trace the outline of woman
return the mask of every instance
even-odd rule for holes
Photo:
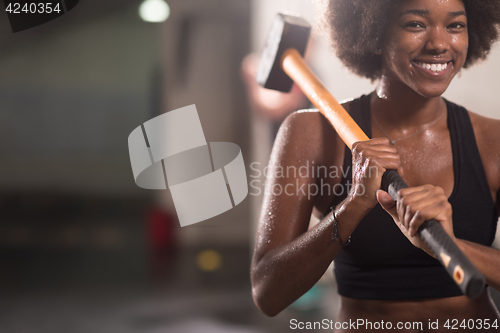
[[[375,92],[343,105],[372,140],[354,143],[352,154],[323,117],[317,111],[297,112],[287,118],[281,128],[273,150],[266,194],[257,236],[251,276],[255,303],[266,315],[276,315],[312,287],[323,274],[333,260],[341,299],[341,309],[336,322],[343,323],[360,319],[379,323],[378,331],[390,330],[439,332],[454,328],[472,330],[499,331],[499,316],[486,291],[476,299],[469,299],[462,294],[417,234],[418,227],[427,219],[436,219],[459,247],[485,276],[489,285],[500,290],[500,252],[490,248],[496,230],[500,176],[500,121],[485,118],[444,100],[441,96],[460,69],[486,56],[492,44],[498,37],[497,30],[500,20],[500,5],[499,1],[457,0],[380,0],[376,1],[330,0],[331,34],[341,60],[355,73],[379,81]],[[400,191],[397,207],[387,192],[379,191],[383,172],[387,169],[396,169],[411,187]],[[378,327],[356,327],[343,325],[337,332],[353,330],[369,331]],[[316,226],[308,230],[310,214],[324,217]],[[379,326],[382,321],[392,326]]]

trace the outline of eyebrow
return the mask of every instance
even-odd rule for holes
[[[464,15],[462,16],[467,16],[465,11],[455,11],[457,12],[452,12],[448,13],[448,17],[449,16],[454,18],[460,16]]]
[[[429,10],[425,9],[409,9],[405,11],[404,11],[399,15],[400,17],[409,14],[411,14],[419,16],[427,16],[430,12]],[[460,16],[466,16],[466,12],[464,11],[456,11],[454,12],[450,12],[449,11],[448,16],[454,18]]]
[[[411,14],[419,16],[425,16],[429,14],[430,12],[429,10],[423,9],[424,10],[418,9],[409,9],[404,11],[398,16],[403,16],[409,14]]]

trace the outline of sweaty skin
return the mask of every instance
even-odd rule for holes
[[[363,217],[378,203],[390,214],[402,232],[415,246],[428,251],[416,231],[425,220],[435,218],[478,269],[485,275],[488,285],[500,290],[500,251],[458,239],[453,235],[452,207],[447,200],[454,187],[453,162],[445,103],[441,96],[464,64],[468,47],[467,18],[462,0],[408,0],[403,2],[392,19],[386,37],[381,43],[382,75],[375,92],[371,94],[372,132],[373,139],[353,144],[353,179],[349,194],[336,208],[340,239],[347,240]],[[342,173],[321,178],[311,173],[300,177],[282,177],[277,170],[310,166],[342,169],[345,145],[321,114],[314,111],[302,111],[290,115],[282,125],[272,152],[267,189],[259,224],[251,273],[254,301],[261,311],[270,316],[276,315],[308,290],[317,282],[341,249],[340,242],[332,242],[332,213],[327,213],[334,193],[321,193],[314,195],[299,190],[315,184],[328,184],[331,188],[340,183]],[[472,300],[464,296],[447,298],[393,301],[361,300],[342,297],[341,309],[336,321],[362,318],[374,321],[401,321],[424,322],[439,319],[440,329],[428,330],[424,324],[423,332],[449,332],[442,325],[449,319],[498,320],[498,314],[485,291],[479,298]],[[498,197],[500,186],[500,121],[486,118],[469,112],[490,191],[498,211],[500,207]],[[397,169],[410,187],[400,191],[397,206],[387,193],[380,191],[381,176],[386,169]],[[327,214],[316,226],[308,230],[310,214],[321,217]],[[389,139],[373,122],[374,115],[387,135],[398,142],[392,147]],[[286,189],[294,195],[274,195],[271,190],[277,188]],[[444,116],[427,129],[418,132],[437,119],[444,111]],[[414,136],[397,140],[417,132]],[[427,64],[436,65],[429,70]],[[343,105],[348,111],[349,102]]]

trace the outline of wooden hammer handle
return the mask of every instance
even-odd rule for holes
[[[328,120],[348,147],[352,150],[352,144],[357,141],[365,141],[369,139],[359,126],[327,90],[309,68],[297,50],[289,49],[282,55],[282,68],[287,74],[301,89],[310,100]],[[419,234],[429,247],[465,295],[472,298],[479,296],[484,288],[485,278],[469,260],[447,234],[438,222],[434,220],[428,220],[420,227]],[[387,170],[384,174],[382,180],[382,188],[388,192],[394,200],[397,200],[397,191],[408,186],[395,170]]]
[[[365,141],[370,139],[366,135],[347,112],[328,91],[309,68],[297,50],[293,49],[289,49],[283,53],[282,64],[283,69],[301,89],[308,98],[320,111],[328,120],[332,125],[340,137],[351,150],[352,144],[358,141]]]

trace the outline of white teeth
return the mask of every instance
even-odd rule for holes
[[[447,67],[447,63],[441,64],[437,64],[423,63],[417,62],[417,64],[423,68],[430,70],[434,72],[440,72],[446,69]]]

